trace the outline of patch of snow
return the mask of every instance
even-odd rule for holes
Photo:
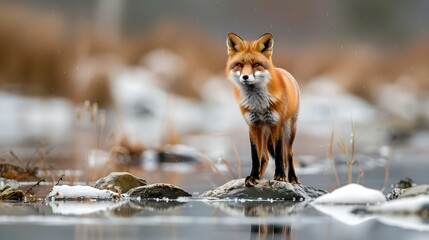
[[[49,98],[49,99],[34,97],[28,97],[2,92],[0,92],[0,109],[2,109],[2,113],[0,116],[0,125],[5,126],[0,133],[0,142],[6,144],[12,144],[21,143],[25,141],[39,139],[45,139],[51,142],[59,143],[68,140],[72,133],[73,122],[75,118],[75,107],[67,100],[59,98]]]
[[[11,187],[16,189],[20,187],[21,183],[17,181],[12,179],[8,179],[6,178],[0,177],[0,188],[2,188],[6,185],[12,186]]]
[[[200,154],[198,150],[192,147],[180,144],[177,144],[173,145],[167,145],[165,149],[165,152],[168,152],[179,155],[187,156],[191,158],[198,159],[200,158]]]
[[[110,155],[109,152],[103,151],[104,150],[92,149],[88,154],[88,166],[91,167],[101,167],[105,165],[109,160]]]
[[[386,84],[379,88],[380,92],[376,101],[378,106],[384,109],[390,113],[400,117],[405,121],[414,122],[418,118],[420,113],[419,104],[420,102],[417,96],[415,87],[408,87],[403,85],[399,83]],[[401,76],[397,81],[408,82],[415,82],[415,79],[408,76]]]
[[[189,163],[163,163],[161,168],[163,171],[170,172],[174,172],[182,174],[186,174],[193,173],[197,170],[195,166]]]
[[[386,201],[385,197],[381,191],[376,190],[367,188],[358,184],[349,184],[339,188],[335,190],[331,193],[324,195],[318,198],[311,203],[316,204],[341,204],[347,205],[354,204],[375,204],[382,203]]]
[[[166,77],[166,81],[162,81],[163,85],[168,85],[172,81],[180,77],[185,73],[187,65],[185,60],[179,55],[171,51],[164,49],[156,49],[143,56],[145,57],[141,60],[141,64],[156,74],[159,74]]]
[[[63,185],[59,186],[54,186],[51,192],[47,196],[46,198],[55,200],[58,199],[107,199],[105,200],[116,198],[117,193],[109,190],[102,190],[94,188],[89,186],[84,186],[78,185],[76,186]]]
[[[148,149],[144,151],[141,156],[142,164],[143,168],[147,171],[155,171],[159,166],[159,152],[156,150],[152,149]]]

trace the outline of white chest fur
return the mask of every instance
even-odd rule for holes
[[[270,97],[267,91],[266,86],[258,86],[251,85],[247,86],[242,86],[240,90],[241,94],[241,101],[240,105],[252,111],[256,111],[258,112],[263,111],[269,107],[270,101]]]

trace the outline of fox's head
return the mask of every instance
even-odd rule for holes
[[[263,35],[258,39],[254,41],[246,41],[244,40],[234,33],[229,33],[227,36],[227,49],[229,57],[227,64],[226,71],[227,75],[231,81],[239,86],[242,85],[256,85],[254,86],[265,85],[271,77],[269,71],[272,66],[271,57],[274,43],[272,33],[267,33]]]

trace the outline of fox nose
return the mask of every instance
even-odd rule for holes
[[[242,77],[244,81],[245,79],[245,81],[249,79],[249,76],[248,75],[243,75]]]

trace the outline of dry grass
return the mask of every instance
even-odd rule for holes
[[[52,151],[53,147],[52,147],[46,143],[40,143],[36,148],[32,155],[29,157],[23,158],[16,154],[14,150],[10,150],[2,154],[1,158],[0,169],[0,176],[10,179],[14,179],[20,181],[33,181],[39,179],[38,174],[40,170],[49,170],[55,172],[55,168],[47,162],[47,155]],[[53,179],[57,176],[50,176],[48,177]]]
[[[338,188],[340,186],[340,182],[337,169],[336,168],[336,164],[334,156],[334,149],[333,151],[334,145],[335,131],[333,121],[332,113],[332,109],[330,107],[331,117],[331,131],[330,140],[329,144],[328,151],[327,155],[332,164],[336,182]]]
[[[387,187],[390,174],[390,162],[388,158],[387,161],[387,162],[384,168],[384,183],[382,188],[381,189],[382,192],[384,192]]]
[[[171,51],[183,58],[188,65],[182,75],[175,76],[167,87],[169,91],[195,98],[200,98],[199,88],[208,75],[223,74],[226,56],[224,42],[212,37],[212,33],[199,29],[190,30],[185,24],[171,21],[163,22],[144,35],[138,36],[124,36],[116,40],[101,38],[96,34],[96,30],[89,19],[78,21],[68,24],[65,16],[45,10],[39,10],[4,4],[0,10],[0,83],[5,89],[17,88],[24,93],[49,96],[53,95],[66,96],[78,103],[88,99],[104,107],[112,102],[108,89],[109,70],[116,64],[102,57],[108,53],[115,56],[126,65],[137,65],[146,54],[156,49],[163,49]],[[279,66],[286,67],[302,84],[320,76],[327,76],[339,83],[345,89],[372,101],[378,98],[378,87],[386,83],[394,83],[401,75],[407,75],[414,79],[418,89],[429,90],[429,72],[427,68],[429,56],[429,46],[425,37],[411,41],[409,45],[393,51],[388,51],[364,45],[354,45],[334,46],[325,44],[291,47],[278,40],[274,60]],[[99,59],[99,63],[87,77],[78,76],[77,72],[94,59]]]
[[[354,182],[353,173],[353,166],[357,161],[358,167],[358,172],[357,176],[356,183],[360,183],[364,175],[361,163],[355,159],[357,138],[356,133],[356,126],[353,120],[351,122],[351,128],[350,139],[348,142],[341,138],[338,141],[338,147],[343,155],[346,161],[347,171],[347,183],[349,184]],[[327,152],[328,159],[332,162],[333,168],[334,173],[337,186],[341,185],[337,169],[336,168],[336,164],[334,154],[335,131],[332,123],[332,127],[329,145]]]

